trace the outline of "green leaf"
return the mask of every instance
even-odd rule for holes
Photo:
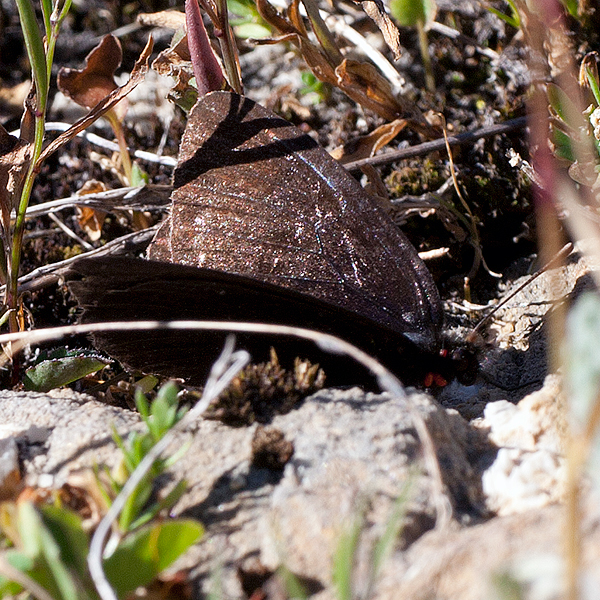
[[[562,3],[572,17],[579,20],[578,7],[578,0],[561,0]]]
[[[178,388],[173,382],[169,382],[161,387],[156,397],[150,407],[150,417],[146,422],[155,443],[159,441],[176,423],[178,419]]]
[[[158,502],[154,504],[144,511],[141,516],[130,525],[129,530],[132,531],[144,525],[157,516],[159,512],[166,510],[170,510],[179,500],[187,490],[187,481],[181,479],[177,484],[167,495]]]
[[[585,120],[575,104],[563,90],[554,84],[549,83],[547,87],[547,94],[550,105],[556,114],[563,122],[574,130],[578,130],[586,125]]]
[[[23,545],[24,552],[34,560],[34,566],[26,573],[43,587],[56,599],[71,600],[82,600],[78,596],[76,583],[66,567],[62,562],[60,548],[50,531],[45,527],[39,514],[31,503],[25,502],[18,505],[18,527]]]
[[[33,568],[34,564],[33,559],[22,552],[14,549],[9,549],[4,554],[5,560],[14,568],[26,574]],[[2,576],[0,576],[0,598],[3,598],[7,596],[13,596],[21,592],[23,589],[21,585]]]
[[[132,530],[132,523],[138,518],[140,513],[151,497],[153,489],[151,476],[147,474],[127,499],[119,517],[119,526],[124,533]]]
[[[354,597],[353,593],[352,578],[354,571],[354,567],[355,559],[361,534],[364,528],[364,514],[360,513],[354,520],[352,524],[340,537],[333,558],[333,568],[332,579],[337,591],[337,596],[339,600],[350,600]]]
[[[585,69],[586,78],[594,96],[594,98],[598,106],[600,106],[600,92],[599,83],[592,72],[592,71],[587,65]]]
[[[574,162],[575,158],[572,145],[572,142],[569,136],[561,130],[553,127],[552,136],[552,140],[554,144],[554,153],[556,157],[570,162]]]
[[[50,37],[51,33],[51,29],[52,1],[50,0],[41,0],[40,5],[41,3],[43,17],[44,21],[45,31],[46,37]]]
[[[417,23],[419,22],[426,26],[435,18],[436,8],[435,0],[391,0],[390,5],[390,12],[399,24],[406,27],[416,27]]]
[[[373,549],[372,561],[373,577],[377,577],[386,559],[390,556],[397,541],[404,524],[405,515],[408,509],[408,503],[410,499],[412,485],[413,481],[409,479],[406,484],[404,489],[400,495],[395,501],[392,513],[386,524],[386,528],[384,533],[375,545]]]
[[[30,61],[34,80],[36,85],[37,103],[38,110],[44,111],[46,106],[48,86],[48,77],[43,40],[31,0],[16,0],[18,10],[28,56]]]
[[[227,0],[227,5],[229,10],[233,15],[237,15],[241,17],[254,17],[258,15],[258,12],[254,3],[246,0]]]
[[[104,561],[105,572],[119,597],[123,597],[127,593],[140,586],[146,585],[153,581],[159,573],[168,567],[192,545],[198,541],[203,534],[204,530],[201,524],[195,521],[181,519],[150,525],[134,532],[125,537],[111,556]]]
[[[156,376],[152,375],[146,375],[135,383],[136,388],[140,390],[144,394],[148,393],[153,390],[156,386],[159,380]]]
[[[67,567],[74,569],[82,579],[86,579],[88,574],[87,565],[87,556],[89,544],[89,539],[82,525],[82,519],[75,513],[65,508],[42,504],[39,508],[43,521],[59,547],[62,559]]]
[[[25,389],[31,391],[46,392],[56,388],[64,386],[90,374],[100,370],[110,363],[110,360],[97,356],[88,356],[82,355],[80,356],[68,357],[43,361],[37,365],[27,370],[23,382]]]
[[[134,187],[141,186],[146,184],[150,181],[147,173],[139,166],[137,162],[132,163],[132,170],[131,177],[130,186]]]
[[[272,35],[271,30],[266,26],[256,23],[250,22],[252,23],[244,23],[234,26],[234,31],[236,36],[241,39],[261,39],[269,37]]]
[[[283,583],[284,588],[287,594],[287,598],[298,600],[305,600],[309,598],[309,594],[308,593],[302,584],[298,576],[291,571],[284,565],[283,565],[278,568],[277,572]]]
[[[512,16],[507,15],[495,8],[491,6],[485,7],[493,14],[504,21],[508,25],[518,30],[521,25],[521,19],[516,11],[513,11]]]

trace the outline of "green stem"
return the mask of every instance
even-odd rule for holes
[[[37,172],[36,164],[42,150],[45,131],[45,106],[42,106],[36,116],[35,123],[35,136],[30,165],[23,184],[12,235],[12,244],[9,250],[10,255],[7,259],[8,278],[6,303],[9,309],[14,310],[9,320],[11,333],[18,331],[16,312],[18,301],[18,274],[21,254],[26,212]]]
[[[25,217],[35,179],[40,167],[38,160],[42,152],[45,133],[45,124],[49,84],[56,42],[61,23],[68,13],[72,0],[67,0],[59,13],[57,4],[56,16],[50,13],[51,3],[47,0],[42,0],[42,9],[46,34],[45,48],[42,47],[39,31],[31,3],[25,0],[18,0],[19,13],[22,21],[28,53],[34,74],[36,88],[35,131],[30,163],[21,191],[12,233],[11,248],[5,248],[7,268],[6,304],[9,310],[9,327],[11,332],[18,331],[17,309],[18,303],[18,277],[25,223]]]
[[[435,81],[433,69],[429,51],[427,33],[423,21],[417,20],[416,24],[418,35],[420,51],[423,63],[425,74],[425,81],[427,90],[433,94],[435,91]]]

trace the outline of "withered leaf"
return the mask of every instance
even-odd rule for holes
[[[190,82],[194,76],[187,40],[187,35],[183,37],[166,49],[162,51],[152,63],[152,68],[161,75],[167,77],[172,77],[175,82],[168,95],[169,99],[183,108],[184,110],[189,111],[196,101],[198,94],[197,89]]]
[[[162,27],[171,29],[176,31],[184,28],[185,22],[185,15],[183,12],[174,10],[167,10],[154,13],[143,13],[138,15],[137,20],[142,25],[147,26]]]
[[[89,109],[93,108],[109,94],[118,87],[114,79],[114,73],[121,63],[122,59],[122,51],[120,42],[113,34],[107,34],[102,40],[86,57],[84,69],[61,68],[58,74],[57,83],[59,89],[78,104]]]
[[[9,232],[10,222],[10,212],[16,206],[25,175],[29,166],[31,144],[25,140],[21,140],[9,134],[4,127],[0,125],[0,208],[2,219],[3,234]]]
[[[417,108],[394,94],[390,84],[373,65],[345,59],[335,59],[336,54],[330,47],[327,51],[322,45],[318,46],[310,40],[300,17],[297,0],[292,3],[286,19],[266,0],[256,0],[257,9],[263,19],[282,33],[286,40],[292,41],[299,49],[308,66],[318,79],[339,88],[354,101],[389,121],[399,118],[408,117],[420,125],[423,130],[427,131],[427,125]],[[311,21],[314,29],[316,25],[315,21]],[[318,38],[322,42],[323,36]]]
[[[146,45],[140,56],[133,67],[130,77],[127,83],[120,87],[115,89],[95,106],[89,113],[79,120],[71,127],[48,145],[41,154],[38,160],[37,164],[41,164],[49,156],[54,152],[76,136],[80,132],[88,127],[112,108],[136,87],[144,79],[149,67],[149,58],[153,48],[153,38],[150,36]]]
[[[361,0],[360,3],[365,13],[376,23],[382,34],[386,43],[393,53],[395,60],[399,60],[401,54],[400,37],[399,32],[396,26],[392,21],[386,11],[382,0]]]
[[[406,119],[396,119],[377,128],[367,135],[358,138],[341,147],[334,149],[330,154],[343,164],[373,156],[375,153],[388,144],[406,127],[407,123]]]
[[[416,109],[394,94],[389,83],[373,65],[352,60],[344,59],[340,65],[336,67],[335,72],[337,80],[336,85],[351,98],[363,106],[372,110],[390,122],[397,118],[414,114]]]
[[[102,231],[102,227],[106,213],[104,211],[100,211],[88,206],[76,206],[77,218],[79,225],[91,241],[96,241],[101,238]],[[91,180],[86,182],[82,188],[77,193],[78,196],[84,196],[90,194],[96,194],[105,191],[105,186],[100,182],[95,180]]]

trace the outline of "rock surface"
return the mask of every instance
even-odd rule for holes
[[[502,401],[487,406],[484,418],[469,425],[455,410],[441,408],[430,396],[413,393],[404,399],[363,393],[359,390],[325,390],[307,399],[299,409],[275,419],[268,429],[280,431],[293,446],[293,455],[282,471],[253,467],[252,448],[257,426],[235,429],[213,421],[199,421],[192,430],[178,434],[173,449],[189,442],[188,454],[172,469],[176,479],[184,477],[190,485],[177,510],[199,519],[207,528],[206,537],[177,564],[181,568],[189,568],[204,594],[214,585],[212,574],[221,569],[221,596],[243,597],[239,572],[273,571],[282,564],[298,575],[318,598],[335,598],[331,580],[333,555],[340,537],[361,514],[365,522],[357,557],[357,590],[366,585],[371,547],[380,538],[392,514],[397,497],[410,488],[406,521],[398,547],[380,576],[375,598],[396,597],[454,599],[486,598],[494,579],[519,560],[517,550],[529,559],[549,552],[559,559],[561,507],[555,505],[561,485],[561,432],[553,425],[559,387],[556,378],[549,378],[544,390],[525,398],[517,407]],[[69,480],[70,473],[97,463],[115,464],[119,455],[110,437],[113,423],[121,433],[139,426],[139,417],[131,411],[105,406],[85,396],[69,393],[49,395],[0,392],[0,416],[5,434],[16,440],[29,482],[50,483],[46,475],[52,475],[54,486]],[[435,514],[430,477],[419,474],[422,452],[407,406],[408,401],[419,411],[433,438],[444,479],[446,500],[452,505],[456,519],[450,528],[434,530]],[[591,520],[586,535],[590,564],[600,546],[598,521]],[[510,516],[489,518],[493,512]]]

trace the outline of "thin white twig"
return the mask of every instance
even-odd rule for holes
[[[479,45],[477,41],[461,33],[455,29],[435,21],[429,24],[429,29],[452,39],[461,39],[473,46],[478,53],[493,60],[498,60],[500,57],[498,53],[491,49]]]
[[[26,274],[19,278],[18,282],[21,289],[27,283],[30,289],[37,280],[49,275],[54,275],[58,279],[60,270],[75,262],[84,258],[112,255],[130,251],[141,245],[148,244],[154,236],[160,224],[143,230],[124,235],[100,247],[76,256],[71,257],[62,261],[41,266]],[[5,293],[5,286],[0,286],[0,294]]]
[[[193,408],[173,427],[162,438],[148,453],[133,472],[99,524],[92,538],[87,561],[91,576],[102,600],[117,600],[117,597],[104,572],[102,564],[103,549],[105,540],[113,524],[130,496],[155,462],[171,443],[176,432],[184,430],[202,414],[210,404],[229,384],[236,375],[250,360],[249,354],[242,350],[234,352],[235,337],[230,335],[227,339],[221,355],[213,365],[202,396]]]
[[[81,195],[75,195],[34,205],[27,208],[26,217],[31,218],[77,206],[87,206],[104,210],[144,210],[150,208],[164,208],[170,203],[170,194],[173,188],[169,185],[148,184],[141,186],[126,187],[89,194]],[[138,196],[147,196],[154,197],[153,201],[138,200]]]
[[[344,17],[336,15],[320,10],[320,16],[330,25],[333,31],[355,45],[358,50],[368,57],[392,85],[396,93],[400,91],[404,85],[404,81],[395,67],[388,61],[386,57],[369,43],[359,32],[354,29],[345,21]],[[287,9],[287,3],[282,0],[273,0],[272,4],[283,9]],[[301,4],[300,11],[303,16],[306,16],[306,11]]]
[[[48,213],[48,217],[68,236],[78,242],[81,246],[87,250],[93,250],[94,248],[91,244],[84,240],[79,236],[71,229],[64,223],[53,213]]]
[[[151,152],[139,150],[133,151],[134,157],[147,162],[157,163],[166,166],[175,168],[178,159],[172,157],[160,156]],[[82,137],[92,144],[113,152],[120,152],[118,144],[112,141],[90,132],[86,131],[82,131],[76,137]],[[72,125],[60,122],[48,122],[46,125],[46,131],[58,131],[63,132],[68,130]],[[19,137],[19,131],[17,130],[10,134]]]
[[[292,336],[313,341],[323,350],[337,354],[348,355],[371,371],[382,390],[389,392],[394,397],[404,399],[423,447],[424,462],[432,481],[433,502],[436,510],[436,527],[445,528],[452,517],[452,508],[448,498],[444,493],[445,488],[433,440],[422,416],[406,394],[401,382],[386,368],[372,357],[352,344],[332,335],[302,328],[279,325],[233,322],[197,321],[138,321],[136,322],[118,322],[82,324],[0,335],[0,345],[10,342],[15,343],[14,351],[18,351],[21,347],[59,338],[67,335],[98,332],[164,329],[171,330],[216,330],[220,331],[270,334]]]
[[[330,15],[321,11],[321,16],[325,18],[327,23],[332,24],[331,28],[334,32],[343,37],[350,42],[368,58],[372,61],[386,79],[390,82],[395,93],[399,93],[404,87],[405,83],[402,77],[394,65],[376,48],[365,39],[365,37],[352,27],[346,23],[342,16]]]

